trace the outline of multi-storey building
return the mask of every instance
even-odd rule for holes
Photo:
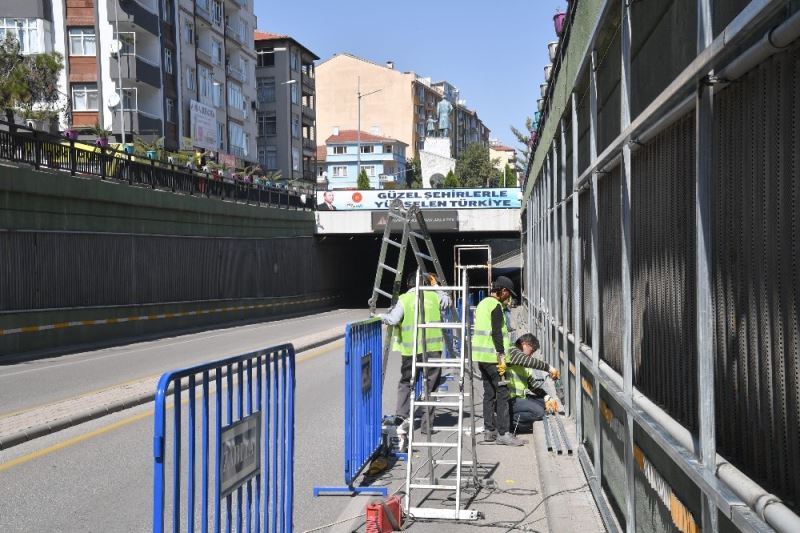
[[[326,139],[326,147],[324,159],[327,170],[328,190],[357,187],[357,179],[359,168],[365,172],[373,189],[383,189],[389,184],[393,184],[404,176],[406,165],[406,144],[396,139],[382,137],[362,131],[360,135],[354,130],[336,131]],[[359,159],[359,142],[361,155]]]
[[[315,65],[314,61],[319,59],[316,55],[291,37],[265,32],[255,31],[255,47],[257,56],[256,77],[257,99],[258,159],[263,169],[269,172],[281,171],[281,179],[311,183],[316,182],[316,154],[317,146]]]
[[[151,140],[162,138],[167,149],[200,147],[233,155],[242,160],[255,160],[255,117],[252,108],[255,98],[254,68],[256,59],[251,36],[255,21],[252,0],[62,0],[27,2],[12,0],[7,17],[0,19],[4,28],[24,36],[22,46],[43,51],[57,50],[65,56],[65,67],[59,81],[60,90],[68,97],[70,110],[61,126],[70,126],[80,132],[98,125],[112,131],[115,142],[131,142],[136,135]]]
[[[449,135],[451,139],[452,156],[457,157],[468,144],[478,142],[488,146],[489,130],[480,119],[475,111],[467,108],[452,85],[446,82],[433,83],[430,79],[419,76],[413,72],[402,72],[395,69],[392,61],[382,65],[346,53],[336,55],[318,64],[317,69],[318,104],[317,115],[318,128],[322,135],[330,135],[334,128],[347,129],[358,129],[358,92],[364,95],[361,99],[361,128],[373,134],[395,138],[411,146],[415,154],[422,149],[427,132],[427,122],[430,117],[438,121],[437,104],[445,98],[451,102],[453,109],[450,118]]]

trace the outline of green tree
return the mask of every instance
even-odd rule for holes
[[[443,188],[457,188],[461,186],[460,182],[453,171],[451,169],[447,174],[443,183]]]
[[[518,154],[516,167],[516,170],[523,174],[526,171],[530,154],[530,133],[534,128],[534,123],[532,117],[526,117],[525,122],[525,128],[524,132],[511,125],[512,134],[522,146],[521,148],[517,150]]]
[[[493,176],[496,180],[497,170],[489,155],[489,148],[477,143],[474,143],[467,146],[458,159],[456,163],[456,174],[461,182],[462,186],[471,188],[484,187],[490,186]]]
[[[371,189],[369,177],[367,175],[366,171],[362,168],[358,175],[357,180],[357,189],[364,190]]]
[[[61,110],[58,106],[62,100],[62,94],[58,89],[58,78],[63,66],[63,57],[58,52],[28,55],[22,54],[19,42],[13,35],[9,34],[0,43],[0,107],[5,113],[7,121],[13,123],[15,114],[20,113],[24,118],[44,119],[56,117]]]
[[[516,170],[511,167],[510,165],[506,164],[504,170],[504,182],[503,187],[517,187],[517,174]]]
[[[407,162],[405,177],[406,175],[406,183],[409,188],[416,189],[421,188],[422,184],[421,163],[419,157],[415,156],[411,161]]]

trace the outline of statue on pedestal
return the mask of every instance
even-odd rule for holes
[[[436,133],[436,123],[435,119],[431,116],[429,115],[427,119],[426,128],[427,133],[427,137],[434,137]]]
[[[449,137],[450,115],[452,108],[452,104],[448,100],[444,99],[437,104],[438,124],[440,136],[447,138]]]

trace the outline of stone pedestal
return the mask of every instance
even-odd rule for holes
[[[451,142],[449,138],[440,138],[430,137],[425,139],[423,149],[419,153],[422,177],[422,183],[424,188],[431,188],[431,179],[435,177],[441,184],[450,170],[455,171],[456,160],[451,157]]]

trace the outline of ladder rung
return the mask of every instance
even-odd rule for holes
[[[394,246],[398,248],[402,248],[402,244],[389,238],[384,238],[383,241]]]
[[[405,216],[402,216],[389,211],[389,217],[399,220],[405,220]]]
[[[439,519],[462,520],[478,520],[479,516],[478,511],[469,509],[456,509],[434,508],[429,508],[411,507],[408,513],[410,517],[420,519]]]
[[[389,271],[396,274],[398,271],[398,270],[385,264],[386,263],[379,263],[379,267]]]
[[[409,484],[409,489],[417,489],[440,490],[456,490],[458,487],[454,485],[425,484],[424,484],[413,483]]]
[[[418,324],[418,328],[423,329],[436,328],[443,329],[463,329],[464,325],[458,322],[429,322],[427,323]]]
[[[450,363],[451,362],[420,362],[416,363],[416,366],[422,368],[457,368],[461,367],[461,361],[453,359],[454,362]]]
[[[426,237],[420,233],[413,231],[409,231],[409,235],[419,239],[423,239],[423,241]]]
[[[436,465],[457,465],[459,461],[452,459],[434,459],[433,462]],[[460,466],[472,466],[473,462],[471,461],[462,461]]]
[[[430,396],[438,398],[457,398],[462,396],[469,397],[469,393],[452,393],[446,392],[448,393],[438,392],[430,392]]]
[[[432,262],[435,260],[429,255],[425,254],[421,252],[416,252],[415,254],[416,256],[427,260]]]
[[[412,448],[418,447],[437,448],[454,448],[458,447],[458,443],[444,442],[416,442],[410,443]]]
[[[462,291],[464,287],[460,286],[446,286],[436,285],[434,286],[423,286],[419,288],[422,291],[451,291],[455,292],[458,291]]]
[[[459,407],[461,403],[457,402],[421,401],[415,401],[414,404],[417,407],[428,407],[426,406],[435,407]]]
[[[386,292],[378,288],[374,288],[374,291],[382,295],[391,299],[392,298],[392,294]]]

